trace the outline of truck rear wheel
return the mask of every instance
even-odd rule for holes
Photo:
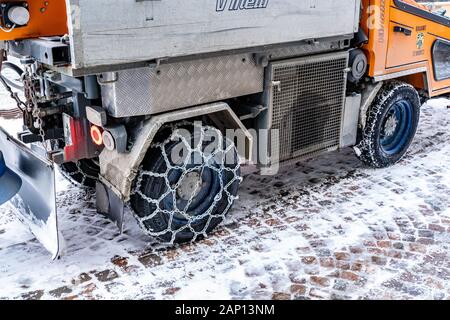
[[[140,225],[150,235],[156,237],[163,242],[172,244],[193,241],[206,236],[218,226],[225,218],[236,198],[241,180],[240,173],[240,163],[235,144],[222,136],[220,131],[214,128],[198,125],[189,124],[172,126],[164,129],[161,137],[151,146],[143,163],[135,183],[131,200],[131,204]]]
[[[354,148],[359,159],[367,165],[376,168],[384,168],[395,164],[405,155],[411,144],[416,133],[419,122],[420,114],[420,99],[417,91],[409,84],[397,81],[386,82],[380,91],[368,111],[366,124],[361,136],[359,144]]]
[[[98,163],[98,159],[83,159],[76,162],[70,162],[60,165],[60,171],[64,177],[76,185],[91,189],[95,188],[98,177],[100,172],[100,168]]]

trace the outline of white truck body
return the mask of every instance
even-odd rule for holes
[[[176,57],[296,42],[304,40],[352,34],[358,30],[360,7],[360,0],[188,0],[67,0],[67,5],[71,43],[72,68],[76,69],[125,64],[156,59]]]

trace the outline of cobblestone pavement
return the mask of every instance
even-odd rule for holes
[[[277,177],[248,176],[242,186],[241,197],[231,213],[228,222],[209,238],[199,242],[174,248],[161,247],[141,233],[132,217],[128,213],[124,235],[120,235],[114,225],[95,213],[93,198],[79,189],[63,185],[59,187],[58,198],[61,228],[66,240],[67,252],[61,260],[54,262],[7,208],[0,208],[0,298],[33,299],[156,299],[215,299],[450,299],[450,110],[443,102],[424,107],[420,129],[410,152],[403,161],[393,168],[378,170],[363,168],[350,149],[330,154],[285,168]]]

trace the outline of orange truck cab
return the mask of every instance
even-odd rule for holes
[[[377,81],[392,79],[401,79],[412,84],[419,90],[431,97],[450,93],[450,71],[449,67],[450,61],[449,53],[450,47],[450,20],[448,16],[435,13],[437,8],[448,6],[450,2],[432,3],[429,7],[423,3],[417,3],[412,0],[363,0],[364,10],[361,26],[369,36],[369,40],[363,47],[369,58],[369,68],[368,75],[372,77]]]
[[[2,14],[0,36],[0,40],[15,40],[35,38],[50,36],[60,36],[68,33],[66,8],[66,4],[65,0],[44,0],[22,1],[10,1],[0,0],[0,7]],[[11,17],[14,12],[10,7],[24,7],[28,12],[28,16],[25,21],[16,23],[8,18],[8,12]],[[16,10],[16,16],[23,18],[20,14],[20,10]]]

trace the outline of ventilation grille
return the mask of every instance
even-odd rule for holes
[[[326,151],[339,148],[341,124],[345,100],[346,69],[348,64],[348,53],[340,53],[310,58],[291,60],[272,64],[272,80],[274,84],[272,98],[273,113],[272,118],[272,129],[277,129],[279,137],[273,140],[278,142],[272,149],[272,157],[276,159],[278,153],[280,162],[302,157],[308,157]]]

